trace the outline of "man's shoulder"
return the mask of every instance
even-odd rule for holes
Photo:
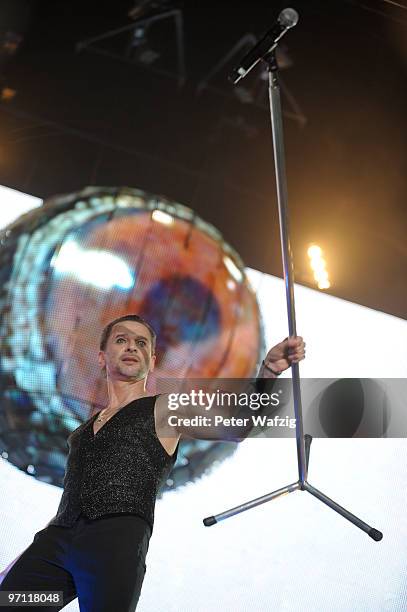
[[[159,428],[158,432],[161,437],[170,437],[179,436],[180,434],[176,426],[172,424],[172,420],[169,418],[171,415],[171,411],[169,410],[169,406],[168,393],[161,393],[156,396],[155,405],[155,410],[157,426]]]
[[[156,408],[156,414],[163,418],[168,418],[173,412],[171,401],[171,394],[167,393],[161,393],[156,396],[155,404]]]

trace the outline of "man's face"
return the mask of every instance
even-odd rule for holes
[[[149,330],[142,324],[138,322],[129,320],[114,325],[112,329],[104,351],[99,351],[98,360],[100,367],[106,366],[106,373],[109,378],[125,380],[127,379],[138,380],[144,379],[150,371],[153,371],[156,357],[152,353],[152,340]]]

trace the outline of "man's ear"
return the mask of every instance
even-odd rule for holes
[[[156,359],[156,355],[154,354],[151,358],[150,366],[149,370],[150,372],[154,371]]]

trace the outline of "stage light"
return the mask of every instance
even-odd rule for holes
[[[307,253],[310,258],[313,258],[318,257],[322,255],[322,251],[320,247],[316,245],[311,245],[308,249]]]
[[[16,90],[9,87],[4,87],[1,91],[0,96],[2,101],[7,101],[12,99],[16,96],[17,92]]]
[[[324,268],[317,271],[316,271],[314,275],[317,281],[322,281],[320,282],[327,281],[328,281],[328,272]]]
[[[314,271],[316,273],[325,269],[326,261],[322,258],[312,258],[310,263],[311,267]]]
[[[322,255],[324,254],[320,246],[314,244],[308,248],[307,253],[310,259],[310,266],[314,273],[314,278],[317,283],[318,289],[326,289],[330,287],[330,281],[329,283],[328,273],[326,269],[326,262]]]
[[[321,280],[318,284],[318,288],[321,289],[328,289],[330,286],[330,282],[327,280]]]

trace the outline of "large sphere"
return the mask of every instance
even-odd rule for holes
[[[261,348],[262,329],[256,297],[247,280],[242,262],[236,252],[224,242],[220,233],[185,206],[130,188],[87,188],[82,192],[48,199],[42,207],[26,214],[2,231],[0,240],[1,280],[0,322],[2,407],[0,413],[0,440],[4,457],[41,480],[61,486],[66,458],[66,439],[70,432],[107,403],[107,390],[97,362],[101,330],[109,321],[126,314],[139,314],[155,328],[158,337],[156,370],[149,378],[149,389],[153,390],[157,378],[242,378],[254,375]],[[233,445],[199,441],[183,441],[170,485],[174,486],[197,476],[217,459],[232,452]]]

